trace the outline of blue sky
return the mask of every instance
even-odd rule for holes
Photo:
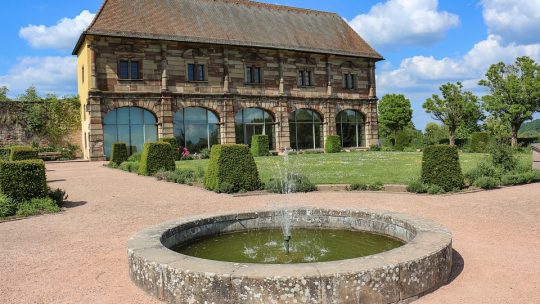
[[[377,66],[378,96],[388,93],[403,93],[412,101],[414,112],[414,123],[421,130],[432,118],[422,110],[422,104],[431,94],[438,93],[438,87],[445,82],[462,81],[467,89],[481,95],[486,92],[476,84],[491,64],[499,61],[512,62],[517,56],[528,55],[540,62],[540,0],[361,0],[270,0],[266,2],[336,12],[346,19],[354,29],[387,59]],[[75,59],[71,54],[72,47],[80,33],[89,23],[101,4],[102,0],[17,0],[4,3],[0,15],[0,34],[4,42],[0,50],[0,86],[5,85],[9,87],[11,97],[23,92],[26,87],[34,84],[41,93],[53,92],[61,94],[76,94],[76,78]]]

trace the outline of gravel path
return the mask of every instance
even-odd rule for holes
[[[196,188],[157,181],[153,178],[142,177],[103,167],[101,163],[58,163],[47,165],[50,185],[66,189],[73,203],[62,213],[9,222],[0,223],[0,303],[160,303],[147,296],[133,285],[128,276],[126,246],[128,238],[139,230],[171,219],[209,212],[269,208],[284,200],[284,196],[272,195],[235,198],[227,195],[219,195]],[[454,233],[455,264],[452,282],[414,303],[540,303],[540,184],[478,193],[439,197],[409,195],[405,194],[325,192],[293,195],[291,199],[298,206],[363,207],[398,211],[432,219],[448,227]]]

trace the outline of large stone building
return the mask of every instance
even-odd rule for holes
[[[82,104],[83,148],[85,158],[99,161],[109,156],[111,143],[118,141],[128,142],[133,152],[140,150],[144,142],[170,136],[176,136],[181,144],[194,152],[218,143],[250,143],[252,135],[264,133],[270,136],[272,150],[281,151],[285,148],[302,150],[323,148],[325,136],[337,134],[341,136],[344,148],[363,148],[378,143],[377,106],[374,64],[383,58],[372,48],[337,14],[261,3],[245,0],[106,0],[89,27],[81,36],[73,52],[78,58],[78,86]]]

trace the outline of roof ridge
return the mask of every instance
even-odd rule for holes
[[[277,10],[282,10],[300,13],[311,14],[318,14],[337,15],[336,13],[330,12],[311,9],[301,8],[283,5],[262,2],[250,0],[196,0],[199,1],[207,1],[231,3],[236,4],[250,6],[252,7],[265,8]]]

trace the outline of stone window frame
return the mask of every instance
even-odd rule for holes
[[[144,81],[143,72],[142,74],[143,68],[143,60],[141,57],[137,56],[119,56],[117,59],[117,76],[118,80],[122,82],[139,81]],[[136,79],[132,78],[120,78],[120,62],[123,61],[128,61],[128,75],[131,76],[131,63],[134,62],[138,62],[138,72],[139,78]]]
[[[262,64],[258,64],[254,62],[251,62],[247,61],[249,62],[244,62],[244,84],[252,86],[263,85],[265,81],[264,80],[264,68]],[[260,71],[260,77],[259,82],[248,82],[247,79],[247,69],[249,68],[256,69],[257,67]]]
[[[186,59],[185,62],[185,76],[186,82],[191,83],[198,83],[203,84],[208,83],[208,64],[209,60],[205,58],[206,59]],[[194,80],[189,80],[189,65],[192,64],[195,66],[195,71],[197,71],[199,65],[203,65],[203,73],[204,75],[203,80],[195,80],[197,79],[196,75],[198,74],[194,75]]]
[[[342,88],[345,90],[353,91],[357,91],[359,89],[358,86],[359,72],[352,69],[342,69]],[[347,82],[347,79],[350,75],[352,82],[352,86],[348,86],[349,82]]]

